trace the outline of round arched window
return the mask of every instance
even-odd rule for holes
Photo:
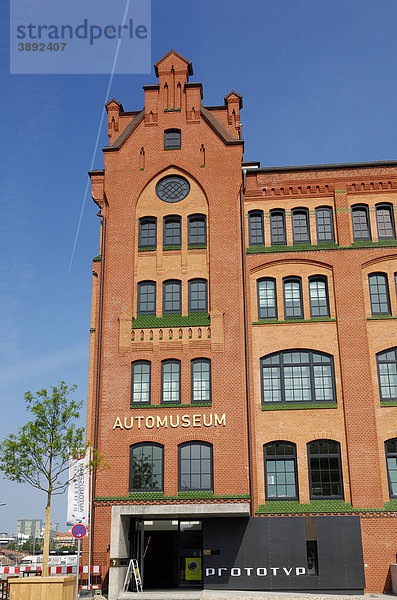
[[[178,202],[186,198],[190,190],[190,184],[185,178],[178,175],[171,175],[163,178],[156,184],[156,195],[163,201],[173,203]]]

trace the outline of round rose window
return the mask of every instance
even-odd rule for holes
[[[173,175],[165,177],[158,182],[156,186],[156,193],[158,197],[162,200],[166,202],[173,203],[178,202],[184,199],[189,193],[190,189],[190,185],[188,181],[183,177],[176,175]]]

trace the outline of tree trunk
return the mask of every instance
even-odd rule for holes
[[[46,509],[45,514],[45,527],[44,536],[43,559],[43,565],[42,576],[47,577],[49,573],[49,556],[50,534],[50,529],[51,507],[50,503],[52,498],[48,497]]]

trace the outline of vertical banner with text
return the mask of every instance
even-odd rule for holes
[[[71,458],[69,460],[69,476],[70,482],[68,488],[67,525],[71,526],[78,524],[82,524],[88,527],[89,497],[89,461],[90,451],[87,450],[86,455],[82,458],[78,460]]]

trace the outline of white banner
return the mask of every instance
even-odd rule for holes
[[[68,488],[67,525],[72,526],[78,524],[88,525],[89,495],[89,471],[88,467],[89,463],[89,449],[83,458],[77,460],[69,458],[69,476],[70,482]]]

